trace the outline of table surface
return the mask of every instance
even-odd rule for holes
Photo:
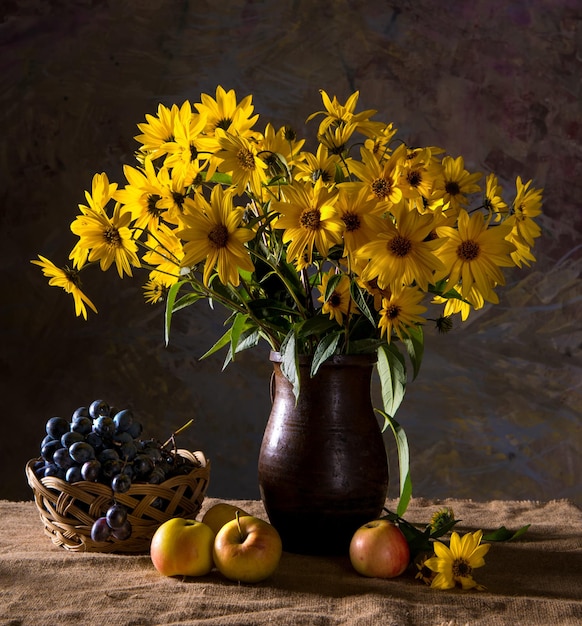
[[[487,587],[485,591],[434,590],[415,579],[412,569],[396,579],[384,580],[361,577],[351,567],[348,557],[315,557],[284,553],[277,571],[269,580],[253,585],[232,583],[215,571],[201,578],[163,577],[154,569],[148,555],[131,556],[95,553],[73,553],[55,545],[46,537],[34,502],[0,502],[0,626],[98,625],[143,626],[200,624],[245,626],[266,624],[319,625],[455,625],[474,624],[578,625],[582,623],[582,510],[565,500],[545,502],[494,501],[482,503],[470,501],[433,501],[414,498],[405,517],[413,523],[426,523],[434,511],[444,505],[454,508],[460,533],[477,529],[492,530],[502,525],[512,530],[531,523],[529,531],[518,541],[493,544],[486,558],[486,566],[474,572],[476,580]],[[266,518],[261,502],[239,500],[230,501],[248,512]],[[198,517],[219,500],[207,498]],[[396,503],[387,502],[392,511]]]

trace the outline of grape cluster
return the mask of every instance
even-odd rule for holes
[[[91,531],[92,538],[96,541],[104,541],[110,538],[127,539],[131,534],[131,525],[127,517],[127,510],[115,501],[116,494],[126,493],[134,483],[160,484],[173,476],[189,473],[195,467],[191,461],[177,454],[175,448],[168,450],[168,444],[173,442],[173,438],[164,444],[154,439],[141,439],[143,426],[130,409],[118,410],[101,399],[93,401],[90,405],[77,408],[72,415],[70,421],[62,417],[51,417],[46,423],[46,435],[41,443],[41,458],[34,464],[34,471],[37,478],[53,476],[71,483],[82,481],[98,482],[110,486],[112,493],[112,504],[104,515],[96,520]],[[159,497],[151,505],[162,509],[166,505]]]

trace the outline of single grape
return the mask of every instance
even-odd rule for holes
[[[42,445],[41,450],[41,455],[44,460],[48,462],[52,462],[54,457],[55,452],[63,447],[60,440],[54,440],[54,439]]]
[[[122,527],[127,520],[128,513],[126,508],[122,505],[115,503],[107,510],[106,515],[107,522],[111,529],[118,529]]]
[[[114,435],[115,431],[115,425],[112,418],[105,416],[100,416],[95,418],[93,424],[93,430],[98,433],[101,437],[106,438],[110,438]]]
[[[76,420],[71,423],[71,431],[75,432],[85,436],[92,431],[93,423],[90,418],[85,416],[81,416]]]
[[[81,468],[81,473],[84,480],[92,482],[96,482],[99,477],[101,469],[101,465],[99,461],[95,459],[91,459],[83,464]]]
[[[132,531],[132,526],[130,521],[126,520],[124,524],[119,528],[112,529],[111,532],[112,536],[119,540],[124,541],[130,538]]]
[[[104,542],[108,540],[111,536],[112,529],[108,525],[106,517],[103,516],[96,519],[92,526],[91,531],[91,539],[96,542]]]
[[[128,431],[133,421],[133,415],[131,409],[125,409],[116,413],[113,418],[116,426],[116,432],[119,433]]]
[[[126,493],[131,487],[132,482],[130,477],[126,474],[120,473],[113,477],[111,483],[111,487],[114,492],[119,493]]]
[[[71,418],[71,422],[74,423],[78,420],[82,418],[89,417],[89,411],[87,407],[83,406],[82,407],[78,407],[73,413]]]
[[[74,483],[83,480],[81,467],[75,465],[72,466],[66,471],[65,480],[70,483]]]
[[[65,447],[70,447],[73,443],[78,442],[84,441],[84,435],[74,431],[70,431],[66,433],[61,437],[61,444]]]
[[[102,472],[103,476],[107,479],[111,479],[116,476],[121,472],[122,466],[122,462],[118,459],[113,459],[102,462]]]
[[[133,466],[127,463],[122,466],[120,473],[127,475],[129,478],[133,480],[135,473]]]
[[[55,439],[60,439],[64,434],[70,430],[70,426],[68,421],[61,417],[52,417],[47,421],[46,426],[46,433]]]
[[[152,458],[143,453],[135,456],[133,460],[133,466],[137,479],[143,479],[149,476],[154,468],[154,462]]]
[[[110,417],[110,405],[105,401],[100,399],[92,402],[89,407],[89,416],[95,420],[96,419],[102,416]]]
[[[54,452],[53,458],[53,462],[61,469],[66,470],[70,468],[75,463],[70,454],[68,448],[60,448]]]
[[[69,446],[69,453],[72,459],[77,463],[82,464],[90,460],[95,458],[95,452],[93,447],[89,444],[84,441],[78,441]]]

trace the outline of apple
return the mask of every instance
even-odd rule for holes
[[[278,531],[269,523],[259,518],[252,516],[241,516],[237,511],[235,519],[228,522],[221,528],[215,538],[213,554],[216,567],[228,579],[241,582],[254,583],[261,581],[273,574],[277,568],[282,554],[282,542]]]
[[[386,519],[377,519],[365,524],[356,530],[350,542],[349,551],[350,560],[355,570],[362,575],[370,577],[385,578],[392,578],[398,576],[404,572],[410,562],[410,551],[408,543],[402,531],[393,523]]]
[[[209,573],[213,567],[213,557],[212,553],[215,534],[211,528],[207,525],[195,520],[175,517],[168,520],[159,526],[153,536],[150,546],[150,556],[155,568],[164,576],[174,576],[178,575],[191,576],[201,576]]]
[[[209,508],[203,516],[201,521],[206,524],[217,534],[218,532],[226,523],[235,519],[237,510],[241,516],[247,516],[250,514],[231,504],[222,502],[216,504]]]

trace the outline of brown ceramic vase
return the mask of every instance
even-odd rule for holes
[[[271,352],[274,369],[273,403],[260,450],[258,472],[261,497],[270,521],[280,533],[285,551],[304,554],[347,554],[352,535],[359,526],[381,515],[388,489],[388,465],[383,437],[371,402],[371,380],[375,357],[371,355],[340,355],[332,357],[321,366],[315,377],[310,377],[310,360],[306,357],[300,363],[300,392],[297,404],[291,385],[281,371],[279,354]]]

